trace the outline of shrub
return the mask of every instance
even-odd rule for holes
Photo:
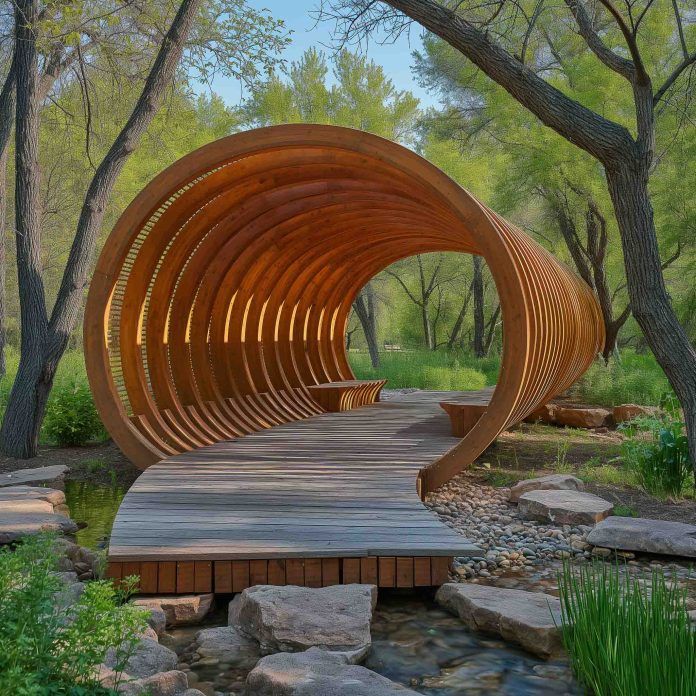
[[[117,672],[121,671],[138,641],[137,634],[145,629],[145,612],[136,606],[122,603],[126,596],[116,591],[111,582],[101,581],[87,583],[84,592],[71,608],[67,609],[61,603],[62,580],[56,573],[57,561],[53,537],[39,536],[24,541],[13,552],[5,548],[0,553],[0,693],[33,696],[80,696],[110,694],[116,693],[100,685],[95,675],[95,669],[104,659],[108,648],[115,645],[117,652]]]
[[[622,445],[622,453],[625,464],[636,472],[640,484],[649,492],[656,495],[680,496],[692,474],[692,466],[687,439],[684,433],[684,424],[668,414],[661,418],[652,418],[648,417],[636,419],[622,428],[629,436]]]
[[[649,578],[632,578],[617,565],[601,564],[573,567],[567,561],[558,577],[562,614],[563,637],[576,677],[596,696],[626,696],[636,694],[643,696],[685,696],[693,694],[696,681],[696,634],[692,631],[686,607],[686,592],[678,587],[676,580],[667,581],[661,571],[654,570]]]
[[[80,446],[100,437],[103,432],[103,426],[96,410],[88,384],[84,381],[79,381],[74,379],[61,382],[56,384],[48,404],[44,424],[44,432],[52,442],[60,446]]]

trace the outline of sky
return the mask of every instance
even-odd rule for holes
[[[258,9],[268,9],[274,17],[284,20],[287,28],[292,31],[292,44],[284,51],[284,56],[288,63],[300,58],[303,52],[312,46],[330,52],[333,45],[331,33],[334,26],[329,22],[316,23],[313,13],[319,5],[319,0],[248,0],[248,4]],[[410,31],[410,36],[402,36],[394,43],[381,45],[373,41],[360,49],[371,59],[383,66],[386,74],[398,90],[410,90],[421,102],[421,106],[430,106],[436,102],[418,85],[411,72],[412,52],[421,48],[420,32],[415,28]],[[237,81],[220,78],[213,81],[212,88],[230,105],[239,103],[245,92]],[[351,50],[361,50],[355,46]]]

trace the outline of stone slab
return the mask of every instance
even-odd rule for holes
[[[44,487],[24,485],[17,485],[0,488],[0,509],[4,509],[4,503],[19,500],[36,500],[49,502],[53,505],[62,505],[66,503],[65,493],[61,490]]]
[[[62,515],[51,513],[15,512],[11,511],[5,512],[0,510],[0,544],[6,544],[14,542],[25,536],[34,535],[43,532],[51,531],[72,534],[76,532],[78,527],[71,519]]]
[[[63,465],[51,465],[51,466],[23,469],[7,473],[0,474],[0,488],[10,486],[14,486],[22,484],[46,484],[55,483],[59,488],[62,484],[62,480],[69,467]]]
[[[509,498],[510,502],[518,502],[520,496],[527,492],[534,490],[569,490],[584,491],[584,484],[580,479],[568,474],[553,474],[546,476],[523,480],[511,487]]]
[[[589,493],[570,490],[535,490],[522,494],[518,501],[518,508],[520,515],[526,519],[537,520],[556,524],[583,525],[593,525],[610,515],[613,510],[613,505],[600,497]]]

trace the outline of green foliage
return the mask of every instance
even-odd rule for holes
[[[645,417],[636,419],[622,428],[628,436],[622,446],[622,456],[626,466],[635,472],[641,485],[651,494],[663,496],[680,496],[693,474],[687,439],[684,433],[684,423],[669,415],[660,418]]]
[[[56,386],[48,406],[43,426],[44,431],[50,440],[60,446],[81,446],[95,439],[103,433],[103,426],[95,408],[90,389],[86,382],[71,381]]]
[[[104,581],[87,582],[84,592],[71,607],[65,607],[64,586],[56,571],[57,559],[53,536],[40,536],[27,539],[13,551],[6,547],[0,550],[0,645],[0,693],[27,696],[80,696],[114,694],[113,690],[101,687],[94,673],[95,668],[102,662],[109,647],[115,647],[117,660],[116,672],[120,672],[138,641],[137,634],[145,629],[145,612],[132,604],[124,604],[125,594],[116,591],[112,583]]]
[[[626,505],[615,505],[614,509],[612,514],[615,516],[632,517],[634,518],[639,516],[637,511],[633,507]]]
[[[573,567],[567,561],[558,577],[562,614],[563,637],[575,674],[588,690],[598,696],[691,696],[696,682],[696,632],[692,631],[686,607],[686,592],[678,587],[676,580],[667,581],[661,571],[653,570],[651,578],[633,578],[616,565],[600,564]]]
[[[472,366],[477,362],[475,358],[439,351],[410,350],[404,351],[388,352],[381,354],[381,366],[377,369],[372,368],[368,355],[363,352],[349,352],[349,360],[358,379],[384,378],[388,380],[386,388],[416,388],[434,390],[476,390],[495,383],[497,376],[497,370],[491,370],[491,362],[487,363],[488,374]]]
[[[626,467],[621,467],[606,463],[588,461],[580,467],[577,475],[584,481],[607,485],[628,486],[634,486],[638,485],[638,478],[636,474],[633,470]]]

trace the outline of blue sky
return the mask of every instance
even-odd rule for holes
[[[316,24],[313,14],[320,0],[248,0],[250,5],[259,9],[266,8],[277,18],[284,20],[288,29],[292,30],[292,43],[285,52],[285,57],[288,63],[299,58],[306,49],[314,46],[320,49],[325,45],[327,53],[333,44],[331,34],[333,26],[329,21]],[[398,89],[412,91],[421,101],[422,106],[432,105],[434,101],[416,82],[411,72],[412,51],[421,48],[420,32],[414,27],[409,37],[403,36],[395,43],[381,45],[373,41],[360,49],[371,59],[380,64]],[[213,82],[213,90],[219,94],[230,104],[238,103],[243,94],[241,86],[235,81],[218,79]]]

